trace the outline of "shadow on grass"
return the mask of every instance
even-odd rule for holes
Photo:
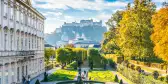
[[[104,82],[94,81],[83,81],[83,83],[77,83],[77,81],[61,81],[63,82],[59,82],[55,84],[86,84],[84,83],[91,84],[106,84]]]
[[[51,81],[56,81],[69,80],[74,80],[74,76],[75,78],[76,74],[75,75],[71,75],[67,74],[55,73],[57,74],[53,74],[48,77],[48,80]]]
[[[57,71],[50,75],[48,78],[49,81],[56,81],[69,80],[74,80],[75,77],[77,73],[76,70],[57,70]]]

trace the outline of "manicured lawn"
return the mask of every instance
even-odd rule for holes
[[[74,80],[75,76],[76,78],[77,72],[78,71],[72,70],[58,70],[56,71],[48,77],[48,80],[51,81],[56,81],[69,80]]]
[[[89,71],[88,77],[92,79],[91,80],[95,81],[106,82],[114,82],[114,77],[115,77],[112,73],[111,71],[91,71],[90,73]]]

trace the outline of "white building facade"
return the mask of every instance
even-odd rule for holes
[[[44,62],[44,23],[45,17],[32,7],[31,2],[30,0],[0,0],[0,84],[22,83],[22,76],[26,77],[30,76],[30,78],[36,77],[37,76],[45,71]]]

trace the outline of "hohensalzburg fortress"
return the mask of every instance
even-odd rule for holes
[[[75,22],[69,23],[64,22],[63,26],[81,26],[79,27],[88,26],[102,26],[102,20],[101,20],[98,22],[93,22],[92,18],[91,20],[81,20],[80,23]]]

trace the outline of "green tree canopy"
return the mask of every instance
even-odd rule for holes
[[[50,57],[53,56],[55,56],[55,51],[53,49],[49,48],[45,48],[45,61],[48,62]]]
[[[101,51],[103,51],[105,53],[116,53],[113,51],[118,50],[119,50],[119,48],[116,42],[116,40],[118,32],[119,23],[122,18],[123,12],[124,11],[117,11],[116,13],[112,14],[112,17],[108,20],[109,21],[105,23],[110,27],[108,28],[110,28],[108,32],[104,33],[104,39],[102,43]]]
[[[132,7],[130,7],[124,12],[123,17],[119,24],[120,24],[119,33],[119,40],[118,38],[119,45],[121,49],[124,56],[139,56],[137,57],[153,56],[153,44],[150,39],[151,32],[152,30],[152,26],[151,22],[152,16],[155,12],[155,5],[150,1],[152,0],[141,0],[143,1],[138,0],[134,0],[134,6]],[[145,17],[146,16],[148,17]]]

